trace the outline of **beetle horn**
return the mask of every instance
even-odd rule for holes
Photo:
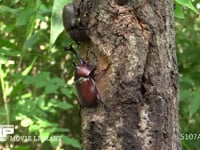
[[[71,51],[77,58],[80,64],[83,64],[83,60],[81,58],[77,53],[74,48],[73,48],[71,44],[64,47],[65,52],[66,51]]]

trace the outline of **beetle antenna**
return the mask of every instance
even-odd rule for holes
[[[73,63],[74,68],[76,68],[76,64],[73,60],[72,64]]]
[[[71,44],[64,47],[65,52],[66,51],[70,51],[75,55],[78,60],[80,64],[83,64],[83,60],[81,58],[77,53],[74,48],[73,48]]]

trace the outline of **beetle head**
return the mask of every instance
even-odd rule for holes
[[[77,64],[79,65],[74,64],[76,69],[75,73],[74,77],[75,75],[75,80],[80,79],[78,78],[85,77],[83,78],[88,77],[89,77],[92,71],[90,67],[87,63],[82,63],[84,64]]]

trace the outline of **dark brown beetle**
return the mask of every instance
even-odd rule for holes
[[[81,42],[88,41],[89,39],[89,38],[86,34],[86,27],[83,26],[78,14],[77,15],[75,7],[73,3],[69,3],[65,5],[63,9],[62,15],[63,23],[65,29],[69,34],[72,39],[78,44]]]
[[[91,107],[97,105],[99,100],[100,100],[96,86],[95,80],[94,77],[95,77],[94,72],[96,69],[96,63],[97,61],[96,56],[92,51],[91,53],[93,54],[94,58],[94,63],[93,67],[89,65],[89,62],[84,61],[76,52],[73,48],[72,46],[67,46],[66,45],[65,50],[70,51],[76,56],[79,62],[79,64],[75,64],[74,62],[75,70],[76,68],[74,75],[75,79],[75,83],[79,99],[79,103],[81,107]]]

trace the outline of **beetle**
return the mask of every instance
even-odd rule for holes
[[[73,62],[75,69],[74,78],[77,91],[79,99],[79,103],[81,107],[92,107],[97,105],[100,100],[95,81],[95,76],[94,71],[95,73],[97,63],[97,59],[95,54],[94,52],[90,52],[93,54],[94,58],[94,65],[92,66],[87,62],[82,59],[73,48],[71,45],[63,48],[67,51],[70,51],[75,55],[79,62],[79,64],[76,64]],[[88,58],[88,53],[87,56]]]
[[[75,9],[75,5],[73,3],[69,3],[65,5],[62,12],[62,16],[64,28],[65,28],[66,32],[68,32],[70,36],[75,42],[79,44],[81,42],[88,41],[89,39],[89,38],[86,34],[86,27],[83,26],[79,16],[78,13],[79,12]]]

